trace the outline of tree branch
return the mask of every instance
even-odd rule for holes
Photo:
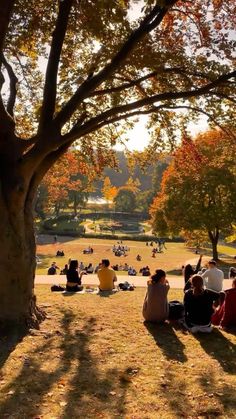
[[[8,100],[7,107],[7,111],[13,118],[14,114],[14,108],[16,97],[17,92],[16,87],[18,80],[14,72],[12,67],[7,61],[4,55],[2,53],[1,58],[2,62],[4,65],[7,71],[9,77],[10,83],[10,94]]]
[[[0,2],[0,52],[4,51],[3,50],[4,43],[10,19],[10,18],[15,1],[16,0],[6,0]]]
[[[94,130],[94,127],[98,127],[101,123],[105,122],[108,123],[110,117],[120,117],[120,119],[124,119],[126,115],[124,114],[136,109],[151,105],[157,102],[176,99],[189,99],[187,98],[202,96],[208,94],[216,87],[222,83],[233,77],[236,77],[236,71],[223,75],[214,81],[200,88],[188,91],[176,92],[168,92],[159,94],[136,101],[125,105],[121,105],[110,109],[91,119],[80,126],[72,129],[69,133],[62,137],[62,143],[67,139],[73,138],[74,140],[78,137],[85,135],[84,132],[86,133],[90,132],[89,129]],[[216,92],[213,93],[216,95]]]
[[[74,0],[65,0],[59,2],[59,10],[55,29],[52,36],[51,50],[50,51],[47,67],[45,81],[43,97],[43,101],[39,125],[39,133],[46,125],[52,121],[55,110],[56,97],[57,91],[57,78],[60,58],[67,27],[69,17],[73,1]]]
[[[80,86],[75,93],[55,118],[55,122],[61,127],[71,117],[78,106],[84,99],[106,79],[112,75],[121,65],[137,44],[139,42],[150,32],[159,25],[170,7],[178,1],[176,0],[165,0],[165,6],[156,5],[148,15],[143,20],[139,27],[135,30],[134,30],[118,52],[113,58],[110,63],[105,66],[102,70],[95,75],[86,79]]]
[[[96,90],[87,96],[88,97],[100,96],[102,95],[109,94],[122,91],[124,90],[140,84],[142,82],[148,80],[157,76],[163,74],[173,73],[177,75],[190,76],[203,78],[209,81],[213,80],[206,74],[198,72],[192,72],[188,71],[181,67],[165,68],[162,67],[158,69],[139,78],[115,87],[106,89]]]

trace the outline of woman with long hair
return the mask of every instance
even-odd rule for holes
[[[79,276],[78,267],[78,260],[73,260],[73,258],[70,262],[68,271],[67,271],[66,275],[67,279],[66,290],[69,292],[75,292],[80,291],[84,288],[81,285],[81,280],[83,273],[82,271],[80,275]]]
[[[188,329],[193,333],[200,332],[210,333],[212,330],[211,321],[211,317],[213,313],[213,302],[219,300],[219,293],[208,289],[204,289],[203,284],[203,279],[200,275],[196,274],[191,277],[192,288],[186,291],[184,297],[185,319],[186,324]]]
[[[185,265],[183,269],[184,281],[185,285],[184,287],[184,291],[187,291],[192,286],[191,282],[191,278],[193,275],[198,273],[201,268],[202,255],[200,255],[199,259],[195,268],[190,264]]]
[[[165,271],[158,269],[148,282],[148,287],[143,306],[143,316],[146,321],[161,323],[167,319],[169,314],[169,306],[167,296],[170,287],[167,280]]]

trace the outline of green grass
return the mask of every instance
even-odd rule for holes
[[[0,418],[19,419],[37,418],[45,419],[118,418],[123,419],[224,418],[235,419],[236,399],[236,336],[215,329],[210,336],[193,336],[170,324],[145,326],[142,317],[142,305],[145,293],[144,289],[139,288],[132,292],[120,292],[109,297],[101,297],[97,295],[74,295],[67,297],[57,293],[50,293],[48,286],[37,286],[36,291],[39,303],[47,312],[47,319],[41,324],[41,330],[25,337],[15,346],[5,340],[0,341]],[[182,299],[181,291],[170,290],[170,299]]]
[[[195,255],[194,250],[186,247],[183,243],[166,243],[167,248],[163,253],[157,254],[156,258],[152,258],[152,247],[143,242],[128,240],[124,242],[130,249],[127,256],[116,257],[111,250],[116,241],[112,239],[100,239],[94,238],[90,239],[86,238],[74,239],[59,237],[60,242],[53,244],[53,237],[48,236],[44,244],[37,246],[37,254],[40,258],[41,262],[37,267],[37,274],[46,274],[48,266],[55,260],[61,269],[67,263],[69,258],[76,259],[83,261],[85,265],[91,262],[95,265],[103,258],[108,258],[112,264],[124,264],[125,262],[135,267],[138,272],[143,265],[148,265],[153,273],[158,267],[166,270],[168,274],[181,275],[181,268],[186,262],[195,263],[198,259],[198,255]],[[227,259],[225,255],[221,262],[221,266],[224,270],[226,276],[228,271],[229,266],[236,266],[236,261],[230,255]],[[94,250],[93,255],[84,255],[82,250],[90,245]],[[203,266],[211,256],[209,249],[203,249],[206,255],[203,259]],[[65,251],[65,257],[55,258],[57,249]],[[232,248],[229,246],[224,246],[224,254],[230,254]],[[138,262],[136,259],[137,254],[142,255],[142,261]]]

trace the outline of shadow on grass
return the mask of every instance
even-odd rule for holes
[[[195,334],[194,336],[199,342],[201,346],[208,355],[217,360],[225,372],[232,374],[236,374],[236,345],[226,338],[226,336],[218,330],[219,329],[214,328],[212,333],[208,335],[209,334]]]
[[[22,329],[22,330],[18,329],[12,330],[11,328],[11,331],[9,335],[1,331],[0,334],[0,369],[3,367],[6,361],[10,355],[14,350],[16,347],[23,339],[26,335],[27,334],[27,330]]]
[[[113,292],[115,291],[98,291],[97,295],[101,297],[109,298],[109,297],[117,294],[117,291]]]
[[[112,368],[105,370],[99,366],[96,357],[92,356],[90,346],[96,321],[93,317],[86,319],[78,329],[78,322],[73,323],[75,316],[71,311],[62,310],[63,315],[61,326],[62,333],[56,333],[49,337],[46,342],[37,347],[30,355],[22,356],[22,366],[19,373],[4,389],[5,396],[0,408],[0,417],[28,418],[39,416],[43,408],[49,409],[48,404],[56,403],[55,408],[60,410],[59,416],[57,411],[56,416],[64,419],[86,417],[94,417],[107,410],[109,417],[116,416],[123,418],[126,412],[125,405],[126,393],[129,383],[122,380],[125,371]],[[56,364],[54,356],[56,348]],[[59,387],[59,390],[55,390],[55,386]],[[44,366],[44,361],[48,363]],[[46,355],[48,359],[44,360]]]
[[[183,344],[179,339],[176,334],[172,325],[167,323],[161,324],[150,323],[145,321],[144,324],[148,331],[153,337],[155,341],[157,346],[161,349],[165,357],[169,360],[175,360],[179,362],[186,362],[188,357],[184,354],[184,350],[185,346]]]
[[[211,370],[209,374],[203,373],[199,376],[199,382],[205,394],[210,394],[212,398],[218,399],[221,405],[221,409],[214,407],[210,406],[210,409],[206,407],[199,411],[199,415],[206,417],[215,417],[219,416],[223,417],[223,414],[225,415],[224,417],[235,417],[231,415],[236,409],[235,388],[231,385],[226,382],[222,382],[216,378],[216,372]],[[230,416],[228,416],[228,411],[229,413]],[[222,408],[224,409],[222,412]]]

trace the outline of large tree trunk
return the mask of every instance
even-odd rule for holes
[[[34,293],[34,282],[36,262],[35,255],[36,249],[33,225],[33,216],[32,211],[25,208],[15,208],[14,212],[8,208],[3,198],[0,198],[0,214],[1,218],[0,231],[0,325],[1,329],[10,330],[11,326],[18,327],[38,327],[39,323],[45,316],[36,306],[36,299]]]
[[[216,228],[214,232],[210,231],[208,231],[208,233],[212,246],[212,255],[214,260],[217,261],[219,259],[218,255],[218,251],[217,247],[219,238],[219,230]]]

